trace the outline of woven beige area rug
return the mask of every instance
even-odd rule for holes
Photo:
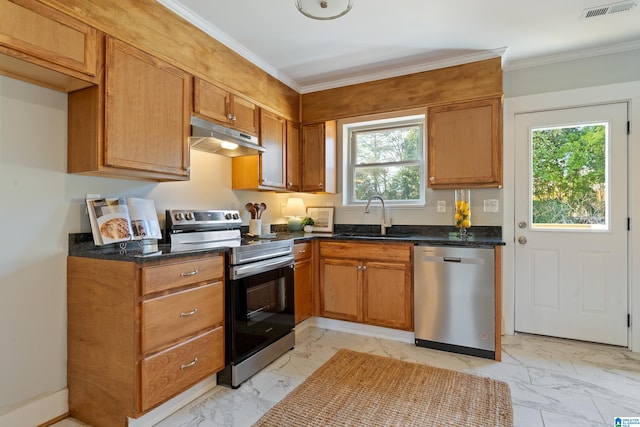
[[[394,359],[341,349],[336,354],[261,418],[254,426],[322,426],[435,426],[494,427],[513,426],[512,402],[508,384],[496,380]]]

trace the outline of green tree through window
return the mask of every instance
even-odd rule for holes
[[[351,181],[348,183],[351,197],[350,202],[366,202],[371,195],[378,194],[391,203],[414,202],[419,202],[423,201],[424,190],[421,185],[424,167],[423,152],[423,133],[424,117],[392,123],[361,124],[349,128],[350,154],[350,172]]]
[[[606,221],[606,141],[607,131],[606,124],[593,124],[586,126],[538,129],[532,131],[532,165],[533,195],[532,202],[533,224],[577,224],[604,225]]]

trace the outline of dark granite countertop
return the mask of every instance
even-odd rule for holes
[[[257,241],[264,240],[287,240],[302,241],[316,239],[347,240],[365,242],[402,242],[417,245],[478,247],[492,247],[505,245],[501,235],[501,226],[478,226],[470,228],[467,239],[461,239],[455,228],[450,226],[395,225],[389,228],[385,236],[379,235],[379,225],[358,225],[336,224],[333,233],[314,233],[292,232],[286,231],[286,226],[276,226],[276,237],[265,239],[246,236],[246,230],[242,230],[245,239]],[[171,252],[171,246],[153,241],[131,242],[121,245],[116,244],[101,246],[94,245],[91,233],[70,233],[69,238],[69,256],[127,261],[140,263],[164,259],[185,257],[204,254],[226,252],[229,247],[225,247],[187,252]]]

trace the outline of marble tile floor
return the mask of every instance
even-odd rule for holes
[[[617,347],[522,334],[503,337],[503,354],[501,362],[421,348],[406,343],[312,327],[308,327],[297,333],[295,349],[287,353],[235,390],[219,386],[157,424],[155,427],[181,427],[250,426],[273,406],[341,348],[350,349],[502,380],[511,386],[515,427],[614,426],[614,417],[640,417],[640,354]],[[81,425],[69,418],[57,423],[53,427],[77,427]]]

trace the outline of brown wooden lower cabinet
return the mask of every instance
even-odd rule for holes
[[[313,290],[312,286],[313,282],[312,242],[303,242],[294,245],[294,256],[295,260],[294,271],[294,296],[295,324],[298,324],[313,315]]]
[[[138,418],[150,410],[224,368],[224,262],[221,254],[209,254],[183,258],[138,262],[121,261],[76,257],[69,257],[67,261],[67,338],[68,342],[67,377],[69,392],[69,411],[71,416],[94,427],[115,427],[127,425],[127,417]]]
[[[412,244],[394,243],[358,243],[343,241],[320,242],[320,315],[324,317],[406,330],[413,330],[412,256]]]

